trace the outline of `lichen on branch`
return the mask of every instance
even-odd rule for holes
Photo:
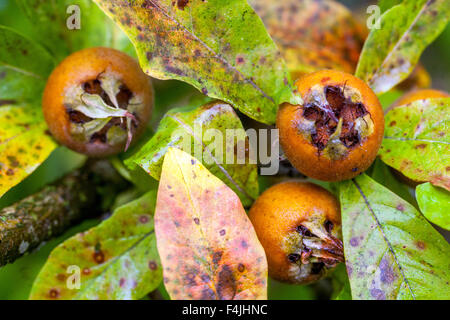
[[[82,168],[78,169],[62,178],[53,184],[45,187],[40,191],[10,206],[0,210],[0,267],[13,261],[36,248],[43,242],[64,232],[67,228],[80,219],[88,216],[102,213],[104,209],[102,205],[104,196],[112,197],[125,188],[127,184],[106,160],[98,161],[93,160],[87,162]]]

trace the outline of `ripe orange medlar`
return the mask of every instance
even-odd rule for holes
[[[339,181],[353,178],[368,168],[374,160],[382,141],[384,130],[384,123],[383,110],[375,94],[364,82],[350,74],[331,70],[323,70],[305,76],[296,81],[296,86],[304,101],[303,105],[293,105],[286,103],[281,106],[277,115],[277,126],[280,132],[280,143],[289,161],[302,173],[312,178],[327,181]]]
[[[292,283],[305,284],[318,280],[326,274],[328,270],[336,266],[339,262],[344,260],[342,243],[339,239],[341,231],[340,208],[337,200],[330,192],[319,186],[311,183],[292,181],[277,184],[265,191],[255,202],[249,212],[249,217],[256,231],[258,237],[265,250],[268,259],[269,275],[276,280]]]
[[[153,105],[153,89],[151,80],[141,69],[137,61],[125,54],[114,49],[98,47],[81,50],[70,55],[58,65],[49,77],[43,96],[43,113],[52,135],[62,144],[78,152],[94,157],[104,157],[118,153],[125,149],[143,132],[150,117]]]
[[[394,106],[399,106],[408,104],[416,101],[419,100],[435,98],[445,98],[450,97],[448,93],[441,91],[433,89],[422,89],[420,90],[415,90],[408,93],[403,96],[398,100],[394,103]]]

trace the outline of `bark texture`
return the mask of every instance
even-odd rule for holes
[[[89,160],[84,166],[62,178],[55,183],[45,187],[40,191],[10,206],[0,210],[0,267],[13,261],[36,248],[43,242],[64,232],[70,226],[81,219],[95,215],[100,215],[104,210],[103,206],[105,197],[112,198],[127,187],[127,183],[121,178],[107,160]]]

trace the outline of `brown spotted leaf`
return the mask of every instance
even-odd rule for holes
[[[385,134],[379,154],[383,162],[394,168],[412,180],[420,182],[429,182],[433,184],[450,190],[450,136],[449,132],[450,124],[450,98],[420,100],[407,105],[392,108],[385,116]]]
[[[343,232],[346,264],[350,282],[353,299],[445,299],[450,299],[450,246],[447,242],[426,220],[413,206],[365,175],[361,175],[350,181],[343,182],[340,187],[340,197],[342,214]]]
[[[375,93],[380,94],[388,91],[400,82],[408,77],[413,70],[425,48],[443,31],[449,20],[450,14],[450,2],[446,0],[410,0],[394,6],[385,12],[380,19],[380,27],[372,29],[363,48],[356,72],[356,76],[368,83]]]
[[[0,198],[8,190],[16,185],[35,170],[50,154],[57,146],[57,145],[47,132],[47,127],[44,121],[42,113],[39,108],[29,105],[22,106],[14,105],[0,105]]]
[[[365,26],[354,18],[352,12],[339,3],[334,1],[298,0],[250,0],[249,2],[263,21],[269,33],[277,44],[286,61],[293,78],[297,78],[303,74],[323,69],[334,69],[350,73],[354,73],[367,33]]]
[[[154,230],[153,216],[156,200],[156,190],[152,190],[141,197],[116,209],[112,216],[94,228],[70,238],[54,249],[35,281],[29,299],[57,299],[64,300],[73,299],[77,300],[86,299],[94,300],[115,299],[119,300],[140,299],[158,287],[162,280],[162,271],[156,247],[156,240]],[[78,278],[80,287],[75,287]]]
[[[223,299],[227,300],[254,299],[267,299],[267,265],[265,253],[247,216],[237,195],[219,179],[214,176],[201,164],[188,154],[175,148],[170,148],[165,156],[158,193],[155,221],[157,244],[163,268],[165,286],[172,299]]]
[[[294,96],[289,85],[289,75],[284,61],[274,43],[266,31],[262,22],[245,0],[231,0],[227,1],[217,0],[186,0],[182,1],[164,0],[94,0],[126,32],[135,45],[141,65],[144,71],[153,77],[161,79],[178,79],[189,83],[207,95],[230,103],[248,116],[262,122],[271,124],[275,122],[278,105],[283,101],[300,102],[299,97]]]

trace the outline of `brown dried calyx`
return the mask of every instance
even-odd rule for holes
[[[71,89],[66,97],[65,105],[71,124],[71,132],[83,142],[88,143],[107,143],[113,145],[125,142],[125,152],[132,141],[133,133],[137,128],[139,121],[138,117],[134,111],[141,105],[132,101],[134,97],[132,92],[117,78],[113,74],[103,73],[96,78],[85,82],[79,86]]]
[[[344,262],[343,246],[341,241],[330,233],[333,225],[330,221],[325,221],[324,228],[316,229],[315,228],[316,234],[303,225],[299,225],[296,229],[299,237],[297,241],[297,251],[288,255],[288,260],[292,263],[296,264],[299,268],[296,272],[296,278],[300,280],[307,279],[310,277],[318,276],[330,269],[334,267],[340,262]]]
[[[373,123],[367,110],[361,100],[359,92],[344,85],[343,87],[337,86],[313,87],[310,93],[305,99],[305,103],[303,111],[303,118],[308,122],[307,126],[312,144],[317,148],[319,152],[325,151],[329,154],[331,158],[339,158],[343,156],[348,149],[358,146],[370,133],[373,129]]]

